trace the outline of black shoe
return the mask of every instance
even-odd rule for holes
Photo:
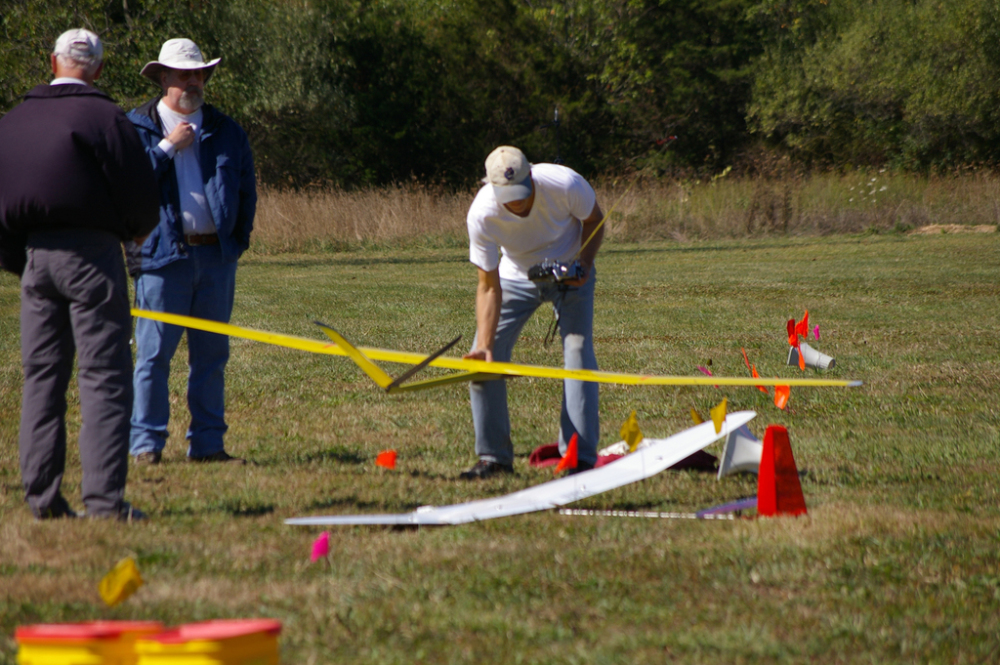
[[[40,520],[44,520],[64,518],[77,518],[78,514],[71,508],[63,496],[59,495],[47,509],[36,515],[36,519]]]
[[[577,466],[569,470],[566,475],[569,476],[574,475],[588,471],[593,469],[594,465],[588,462],[578,461]]]
[[[466,471],[461,473],[459,477],[466,480],[482,480],[500,474],[514,474],[513,465],[506,465],[495,462],[480,460],[473,467]]]
[[[91,514],[87,513],[87,517],[94,519],[113,519],[120,522],[127,523],[131,523],[140,522],[148,520],[148,516],[142,511],[125,501],[121,501],[116,509],[107,513]]]
[[[231,463],[243,465],[246,464],[246,460],[231,456],[224,450],[210,455],[198,457],[191,456],[187,458],[189,462],[208,463],[218,462],[223,463]]]
[[[147,451],[139,454],[135,456],[135,465],[156,465],[160,464],[162,456],[161,452],[151,451]]]

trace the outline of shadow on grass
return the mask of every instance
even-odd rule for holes
[[[271,456],[257,457],[255,463],[259,466],[292,466],[333,463],[348,465],[360,465],[370,461],[370,457],[341,446],[301,453],[292,458],[282,454]]]
[[[356,495],[344,497],[330,498],[316,500],[306,505],[303,510],[326,510],[334,508],[346,508],[353,511],[392,512],[412,512],[424,504],[412,502],[387,504],[383,502],[360,501]]]
[[[209,505],[200,509],[190,506],[163,509],[157,512],[157,516],[168,517],[185,517],[221,513],[234,517],[257,517],[274,513],[275,505],[268,503],[251,503],[238,500],[226,500]]]

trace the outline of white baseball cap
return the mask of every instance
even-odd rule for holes
[[[101,62],[103,55],[103,47],[97,35],[85,29],[71,29],[61,34],[56,41],[52,55],[65,56],[77,61],[94,62]]]
[[[207,83],[213,72],[215,67],[222,59],[219,58],[206,62],[201,51],[192,40],[184,38],[175,38],[167,41],[162,45],[158,60],[149,62],[144,66],[140,73],[160,86],[160,71],[164,68],[188,70],[205,69],[205,82]]]
[[[500,146],[490,153],[485,163],[487,176],[483,181],[492,185],[496,201],[502,204],[524,199],[531,196],[533,189],[531,175],[530,164],[521,150],[511,146]]]

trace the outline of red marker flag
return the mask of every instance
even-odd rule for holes
[[[394,469],[396,464],[397,452],[394,450],[387,450],[379,453],[376,458],[376,465],[382,467],[389,469]]]
[[[809,330],[808,325],[808,318],[809,314],[806,309],[802,320],[797,323],[795,327],[795,332],[803,337],[808,337]]]

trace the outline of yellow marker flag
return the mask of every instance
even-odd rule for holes
[[[690,411],[690,414],[695,425],[703,424],[704,420],[697,410],[692,407]]]
[[[718,405],[710,410],[711,417],[715,427],[715,431],[717,434],[721,432],[722,425],[726,417],[727,409],[727,400],[725,397]]]
[[[620,434],[623,440],[628,444],[630,452],[635,452],[639,443],[643,440],[644,437],[638,425],[636,418],[636,412],[634,409],[628,418],[621,427]]]
[[[99,593],[101,597],[108,606],[114,606],[122,602],[134,593],[143,583],[135,562],[132,558],[125,558],[118,562],[114,568],[99,583]]]

